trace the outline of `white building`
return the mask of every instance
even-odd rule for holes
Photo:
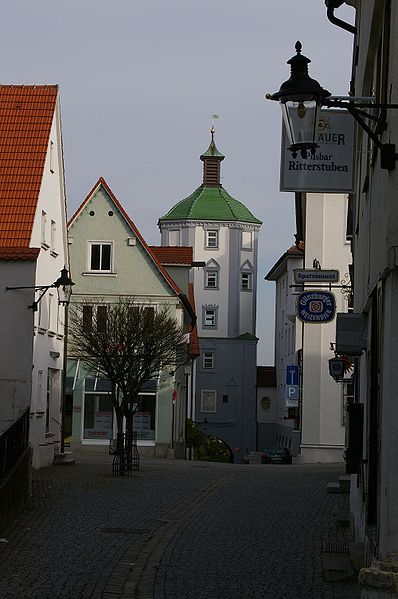
[[[275,280],[277,284],[275,324],[275,361],[277,372],[278,404],[277,420],[275,424],[275,444],[289,446],[302,462],[334,462],[343,460],[345,437],[345,418],[344,405],[346,393],[344,385],[336,384],[329,374],[328,359],[334,356],[331,345],[335,340],[335,322],[323,323],[303,323],[296,317],[296,297],[300,289],[294,287],[294,270],[300,268],[313,269],[314,265],[325,270],[338,270],[342,281],[347,276],[350,259],[350,243],[346,235],[348,197],[340,194],[299,194],[296,205],[299,213],[298,222],[305,223],[298,235],[304,242],[304,253],[294,246],[287,251],[266,276],[267,280]],[[296,364],[300,366],[301,401],[296,415],[290,414],[286,406],[285,394],[286,366]],[[348,298],[338,287],[333,290],[336,301],[336,312],[348,311]]]
[[[49,288],[38,303],[36,313],[32,309],[33,300],[38,300],[43,290],[34,292],[33,287],[50,286],[59,278],[61,269],[68,266],[66,235],[66,209],[58,86],[0,86],[0,106],[1,120],[0,133],[3,173],[0,194],[0,249],[2,277],[1,302],[5,308],[2,312],[2,329],[8,331],[8,335],[2,335],[1,356],[8,356],[0,364],[1,418],[3,426],[17,417],[26,406],[30,405],[30,440],[33,447],[33,466],[37,468],[52,463],[55,449],[60,442],[64,331],[63,326],[64,308],[59,306],[56,288]],[[29,289],[6,289],[6,287],[32,287]]]
[[[198,318],[197,324],[201,354],[197,366],[195,420],[203,424],[204,431],[225,441],[233,452],[234,448],[255,449],[256,441],[256,420],[255,416],[256,394],[256,309],[258,234],[261,223],[243,204],[231,196],[221,185],[220,170],[224,157],[218,150],[214,141],[214,128],[209,149],[200,156],[203,163],[203,182],[191,195],[177,203],[159,221],[162,245],[193,246],[194,262],[202,265],[193,271],[193,279],[196,307]]]
[[[354,519],[356,540],[364,542],[366,560],[369,565],[374,558],[379,559],[398,555],[398,464],[397,455],[398,415],[398,383],[395,373],[398,356],[398,172],[396,157],[398,138],[398,109],[386,110],[384,126],[379,126],[373,140],[358,126],[357,169],[353,247],[354,281],[354,312],[361,315],[365,322],[366,349],[361,353],[359,346],[356,401],[363,406],[364,415],[361,447],[350,446],[348,451],[360,452],[358,465],[351,484],[351,503]],[[398,6],[395,1],[363,0],[357,3],[355,45],[357,49],[353,69],[352,94],[359,97],[374,96],[376,103],[398,103],[398,58],[397,45],[398,23]],[[383,573],[383,564],[378,563],[377,576],[385,582],[391,573]],[[390,165],[384,162],[389,153]]]

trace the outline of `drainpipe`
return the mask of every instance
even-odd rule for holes
[[[334,15],[334,11],[338,8],[345,3],[345,0],[325,0],[325,4],[327,8],[327,17],[330,22],[335,25],[355,35],[357,34],[357,28],[346,22],[338,18]]]

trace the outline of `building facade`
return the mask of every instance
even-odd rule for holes
[[[297,316],[296,300],[299,292],[305,290],[305,286],[295,287],[294,270],[303,268],[308,270],[312,269],[337,270],[339,274],[339,282],[347,278],[351,259],[350,242],[347,232],[348,196],[340,194],[298,194],[296,209],[301,213],[297,221],[305,223],[298,235],[305,243],[290,248],[267,274],[266,279],[276,281],[275,344],[275,362],[277,371],[278,411],[275,426],[276,444],[286,444],[300,462],[342,462],[345,445],[345,404],[347,393],[346,387],[335,382],[329,375],[328,360],[334,356],[331,344],[335,342],[335,321],[324,323],[303,323]],[[300,397],[296,414],[287,408],[285,395],[286,383],[286,367],[291,364],[300,366]],[[335,297],[337,312],[348,312],[348,295],[343,294],[339,285],[335,288],[329,287]],[[318,288],[325,289],[325,284],[319,284]]]
[[[363,421],[360,461],[351,485],[351,505],[354,518],[356,540],[364,543],[366,560],[369,565],[374,558],[380,559],[398,555],[398,465],[396,447],[398,424],[398,386],[395,376],[395,366],[398,350],[398,215],[397,207],[398,172],[395,152],[398,141],[398,109],[387,110],[382,116],[385,123],[375,129],[376,143],[362,128],[358,127],[357,170],[353,248],[354,280],[354,313],[363,316],[365,323],[366,350],[358,351],[356,401],[363,406]],[[376,103],[398,103],[398,55],[397,51],[398,7],[395,1],[363,0],[356,3],[355,43],[356,53],[353,62],[352,94],[358,97],[374,97]],[[390,160],[386,162],[385,152],[390,153]]]
[[[207,434],[221,438],[239,458],[240,450],[255,449],[256,377],[256,308],[258,233],[261,223],[244,205],[229,195],[220,182],[221,163],[225,157],[218,151],[214,141],[214,128],[209,149],[200,156],[203,163],[203,182],[192,194],[175,205],[159,221],[162,245],[192,246],[194,263],[201,265],[191,272],[198,318],[197,326],[199,338],[200,356],[197,364],[196,383],[195,421]]]
[[[68,223],[68,238],[70,246],[71,270],[75,285],[71,304],[83,304],[88,309],[93,306],[103,305],[127,298],[151,310],[167,308],[169,316],[176,319],[187,334],[187,351],[182,364],[172,368],[166,364],[156,379],[148,381],[143,387],[139,395],[140,406],[134,417],[134,429],[137,433],[141,452],[160,457],[174,454],[176,447],[180,457],[184,455],[185,432],[185,407],[189,402],[186,373],[191,374],[194,353],[188,347],[190,334],[195,323],[195,315],[188,298],[189,290],[188,271],[191,266],[192,252],[191,248],[175,248],[174,257],[157,248],[150,248],[105,181],[101,177]],[[110,382],[88,370],[86,366],[70,354],[68,358],[67,401],[72,446],[107,445],[116,437],[116,422],[110,397]],[[178,285],[167,271],[164,263],[178,279]]]
[[[0,226],[0,247],[2,279],[5,285],[0,296],[3,307],[4,329],[11,334],[3,337],[2,360],[0,368],[0,385],[2,400],[0,410],[2,423],[13,420],[26,406],[30,405],[30,439],[33,449],[33,466],[37,468],[51,464],[60,442],[64,338],[64,307],[59,305],[56,289],[50,286],[59,278],[62,267],[68,267],[66,235],[66,203],[58,86],[0,86],[0,110],[1,114],[0,139],[3,172],[0,196],[1,217]],[[38,302],[42,292],[39,286],[50,287]],[[10,287],[32,287],[29,289],[10,289]],[[37,310],[32,309],[36,300]]]

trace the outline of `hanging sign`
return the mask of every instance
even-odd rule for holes
[[[297,298],[296,311],[298,318],[305,323],[326,323],[332,321],[335,315],[336,304],[334,295],[330,292],[317,290],[318,291],[306,291],[299,294]]]
[[[324,282],[329,283],[337,283],[339,280],[339,270],[329,270],[307,269],[294,269],[294,277],[296,283]]]
[[[284,125],[282,127],[282,147],[281,160],[280,191],[327,193],[351,193],[354,189],[354,162],[355,140],[355,121],[351,114],[341,110],[322,109],[318,128],[317,141],[318,147],[313,157],[310,153],[306,159],[299,154],[294,158],[291,151],[287,149],[289,145]]]

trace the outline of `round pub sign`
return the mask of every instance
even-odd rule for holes
[[[332,292],[324,291],[306,291],[299,294],[297,301],[296,312],[299,319],[306,323],[324,323],[332,321],[334,319],[336,306],[335,297]]]

